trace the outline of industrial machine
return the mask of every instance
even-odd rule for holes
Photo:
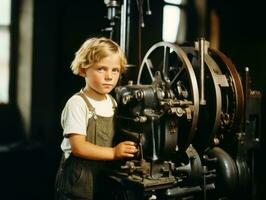
[[[112,168],[110,175],[111,186],[110,199],[123,200],[166,200],[209,199],[213,200],[232,199],[253,199],[255,179],[254,174],[254,153],[259,145],[261,116],[260,112],[261,92],[253,90],[248,67],[241,75],[236,69],[232,61],[221,51],[210,48],[210,44],[202,37],[192,45],[179,45],[175,43],[159,42],[153,45],[146,53],[139,68],[136,83],[129,79],[127,84],[119,86],[115,89],[115,94],[118,105],[116,116],[117,120],[116,142],[123,140],[131,140],[136,142],[139,151],[134,158],[116,162]]]

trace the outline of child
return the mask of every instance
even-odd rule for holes
[[[117,84],[120,74],[124,69],[126,63],[126,59],[123,53],[117,44],[113,41],[103,37],[99,38],[91,38],[84,42],[81,47],[76,53],[71,68],[74,74],[79,75],[85,78],[86,85],[76,94],[71,97],[67,102],[63,110],[61,117],[64,138],[61,145],[63,151],[62,160],[56,178],[56,199],[61,200],[100,200],[99,194],[99,181],[100,171],[104,165],[104,161],[120,159],[125,157],[132,158],[137,151],[137,149],[134,142],[126,141],[120,143],[112,148],[112,141],[114,134],[114,130],[113,117],[116,104],[115,100],[109,94]],[[101,192],[104,193],[104,187]]]

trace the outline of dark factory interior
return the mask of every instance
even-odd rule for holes
[[[8,58],[8,72],[5,76],[0,62],[0,184],[0,200],[52,200],[54,196],[54,183],[62,152],[60,147],[63,137],[60,121],[61,112],[67,100],[84,86],[84,81],[81,77],[73,75],[70,69],[70,65],[78,48],[88,38],[94,36],[101,36],[110,37],[119,43],[121,39],[121,20],[118,16],[111,21],[108,17],[109,2],[118,2],[120,5],[127,2],[130,15],[126,32],[128,48],[126,54],[129,65],[128,74],[123,75],[119,85],[126,85],[126,81],[131,80],[136,84],[137,74],[144,56],[151,46],[163,40],[163,22],[173,20],[169,14],[166,18],[164,11],[165,6],[172,6],[179,7],[186,16],[174,42],[178,45],[190,45],[202,38],[210,42],[210,46],[214,49],[218,49],[231,59],[240,75],[244,75],[248,68],[250,79],[248,83],[253,92],[260,95],[254,112],[258,113],[259,119],[256,123],[256,134],[252,139],[252,161],[247,161],[252,165],[247,165],[252,176],[248,182],[249,188],[238,193],[241,197],[241,192],[248,193],[247,199],[266,200],[265,184],[266,177],[264,156],[266,143],[264,134],[266,133],[265,117],[266,65],[266,31],[264,27],[264,21],[266,17],[265,7],[262,1],[256,0],[250,1],[232,0],[188,0],[179,6],[174,4],[179,1],[153,0],[132,0],[106,1],[72,0],[0,0],[0,19],[5,4],[11,4],[4,9],[10,9],[10,19],[8,25],[0,21],[0,46],[5,43],[3,31],[9,34],[8,54],[0,47],[0,59],[7,54]],[[202,199],[212,199],[207,196]],[[7,90],[3,85],[8,84]],[[113,6],[118,10],[121,8]],[[122,200],[127,198],[116,198]],[[206,94],[210,91],[206,90]]]

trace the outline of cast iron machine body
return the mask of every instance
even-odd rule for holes
[[[127,85],[117,87],[115,93],[118,104],[117,117],[117,141],[129,139],[136,142],[139,150],[135,158],[122,161],[114,171],[111,177],[117,184],[119,189],[113,189],[113,199],[223,199],[233,199],[236,195],[251,199],[249,187],[253,176],[250,164],[250,152],[254,152],[259,143],[259,122],[260,116],[259,109],[261,96],[260,92],[251,90],[241,78],[234,65],[228,57],[220,51],[209,48],[209,43],[202,38],[192,46],[180,46],[176,44],[165,42],[160,42],[152,46],[146,54],[139,69],[137,84],[129,80]],[[251,112],[251,123],[245,124]],[[253,99],[253,104],[249,103],[248,99]]]

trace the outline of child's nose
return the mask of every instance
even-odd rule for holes
[[[111,71],[107,71],[105,75],[105,78],[108,80],[112,80],[112,72]]]

